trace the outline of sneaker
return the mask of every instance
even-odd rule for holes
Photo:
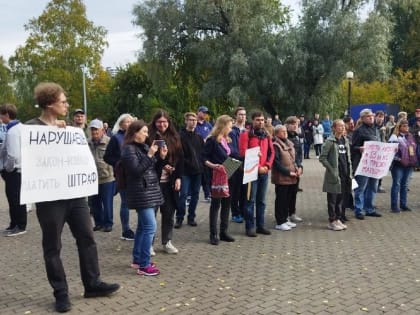
[[[379,187],[377,191],[379,193],[386,193],[386,190],[381,187]]]
[[[26,233],[28,232],[24,229],[20,229],[20,228],[16,226],[14,229],[6,233],[8,234],[4,235],[7,237],[12,237],[25,234]]]
[[[101,231],[103,228],[103,226],[99,225],[97,225],[93,227],[93,231]]]
[[[246,231],[246,235],[249,237],[257,237],[257,235],[255,229],[249,229],[247,230]]]
[[[121,239],[123,240],[127,240],[130,241],[134,240],[135,234],[134,236],[134,232],[130,229],[125,231],[122,233]]]
[[[402,207],[404,206],[402,206],[400,207],[401,211],[412,211],[412,209],[407,206]]]
[[[277,230],[288,231],[292,229],[291,226],[290,226],[286,223],[284,223],[280,225],[276,225],[275,228]]]
[[[170,240],[164,245],[163,244],[164,251],[169,254],[176,254],[178,253],[178,249],[175,247],[173,245]]]
[[[191,198],[191,196],[188,196],[186,199],[186,204],[185,202],[186,206],[187,208],[190,204]]]
[[[186,223],[190,226],[195,227],[198,225],[196,221],[194,220],[188,220],[188,223]]]
[[[338,220],[336,221],[338,225],[342,227],[343,229],[347,229],[347,225],[343,224],[340,220]]]
[[[288,220],[286,223],[289,227],[294,228],[298,225],[297,224],[292,222]]]
[[[211,201],[211,197],[205,197],[204,201],[210,203]]]
[[[71,304],[69,298],[70,297],[66,294],[64,295],[58,296],[56,297],[55,306],[55,310],[60,313],[64,313],[70,311],[71,309]]]
[[[105,232],[111,232],[112,231],[112,227],[104,227],[102,231]]]
[[[131,268],[136,269],[136,270],[140,268],[140,264],[136,263],[133,262],[130,266]],[[150,264],[152,267],[156,267],[156,264],[154,262],[150,262]]]
[[[177,218],[175,225],[174,223],[174,228],[177,229],[181,228],[182,226],[183,221],[182,220],[178,220]]]
[[[243,223],[243,217],[240,215],[236,216],[232,216],[232,222],[239,223]]]
[[[297,223],[301,222],[304,220],[295,214],[292,214],[290,217],[290,221]]]
[[[365,216],[374,217],[382,217],[382,215],[376,212],[372,212],[370,213],[366,213]]]
[[[84,297],[86,298],[101,297],[108,296],[115,292],[120,288],[120,284],[110,284],[103,282],[98,282],[96,285],[88,289],[85,289]]]
[[[14,227],[10,225],[3,231],[6,233],[8,233],[12,231],[12,229],[13,231],[15,227]]]
[[[271,232],[263,227],[259,227],[256,229],[256,233],[266,235],[271,235]]]
[[[160,274],[160,273],[159,269],[151,264],[145,267],[140,267],[137,271],[137,275],[152,276],[156,276]]]
[[[156,252],[154,250],[153,246],[151,246],[150,251],[150,256],[156,256]]]
[[[332,221],[334,222],[330,222],[328,225],[328,229],[335,231],[339,231],[343,230],[343,227],[339,226],[341,225],[338,225],[337,221]]]

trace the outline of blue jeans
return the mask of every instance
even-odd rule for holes
[[[355,178],[357,182],[358,186],[354,191],[354,199],[355,215],[362,214],[362,210],[364,210],[368,213],[375,213],[374,206],[374,199],[377,191],[378,185],[379,180],[377,179],[359,175],[358,174]]]
[[[133,251],[133,263],[139,264],[141,268],[150,265],[150,250],[154,236],[156,232],[156,225],[155,212],[154,208],[146,208],[144,209],[137,209],[138,219],[138,223],[136,232],[135,237]]]
[[[126,191],[121,189],[120,192],[119,190],[121,200],[120,211],[120,218],[122,226],[122,232],[124,232],[130,229],[129,222],[129,210],[127,206],[126,199]]]
[[[98,194],[90,197],[90,202],[95,223],[95,226],[112,227],[113,225],[113,198],[115,190],[115,181],[99,184],[98,189]]]
[[[186,176],[182,176],[181,181],[181,189],[180,193],[178,209],[176,213],[176,217],[177,221],[182,221],[184,218],[186,210],[186,200],[188,196],[192,196],[191,197],[188,210],[188,221],[194,221],[196,214],[196,209],[198,202],[201,183],[201,179],[202,173],[199,174]]]
[[[391,196],[391,209],[395,210],[398,209],[398,195],[399,193],[400,200],[399,204],[401,208],[407,207],[407,196],[408,186],[411,175],[413,171],[413,167],[406,167],[394,165],[391,170],[392,179]]]
[[[265,210],[266,206],[265,199],[268,183],[268,174],[259,174],[257,180],[250,183],[251,189],[250,200],[246,200],[245,213],[245,226],[246,230],[254,229],[254,204],[256,209],[256,225],[258,229],[264,227],[264,218]]]

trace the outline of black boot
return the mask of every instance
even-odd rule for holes
[[[219,237],[220,235],[220,240],[223,241],[229,242],[233,242],[236,240],[233,237],[226,233],[226,231],[221,231]]]
[[[217,238],[217,234],[210,234],[210,244],[214,245],[218,245],[219,243],[219,239]]]

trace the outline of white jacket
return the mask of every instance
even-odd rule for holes
[[[314,144],[323,144],[324,140],[323,138],[324,130],[322,124],[318,124],[317,126],[314,125],[312,126],[313,130],[313,134]]]

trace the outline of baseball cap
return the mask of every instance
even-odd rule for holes
[[[208,113],[209,111],[208,107],[204,106],[200,106],[198,109],[198,112]]]
[[[89,128],[102,129],[103,127],[103,123],[102,121],[98,119],[95,119],[91,121],[89,125]]]
[[[363,109],[360,113],[360,118],[364,117],[365,116],[369,116],[374,115],[371,109]]]
[[[79,113],[84,114],[85,114],[84,110],[82,109],[77,109],[73,112],[73,116]]]

